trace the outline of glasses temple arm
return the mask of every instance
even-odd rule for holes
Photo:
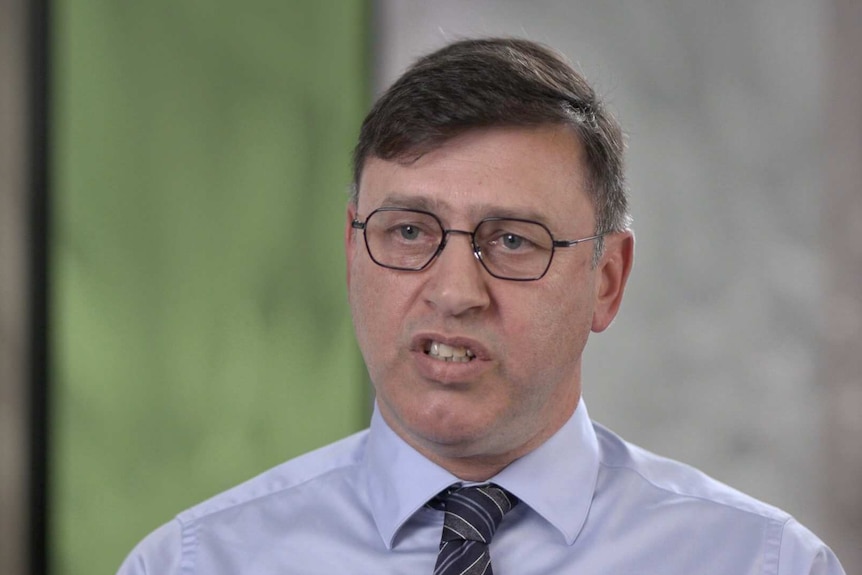
[[[571,247],[583,242],[599,239],[609,232],[603,232],[598,234],[591,236],[574,240],[554,240],[553,243],[554,247]]]

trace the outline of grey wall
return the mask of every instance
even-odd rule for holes
[[[820,354],[829,324],[823,317],[826,270],[821,213],[825,189],[823,154],[824,85],[833,15],[828,1],[786,0],[716,2],[680,0],[648,3],[490,0],[384,0],[378,3],[378,89],[390,83],[415,57],[450,40],[471,35],[521,35],[547,43],[567,54],[609,100],[629,135],[628,173],[638,245],[635,269],[620,317],[609,331],[592,338],[585,362],[585,396],[593,417],[649,449],[692,463],[726,482],[789,511],[818,532],[826,530],[823,440],[825,404]]]
[[[833,0],[832,25],[829,36],[830,62],[824,106],[827,111],[827,137],[823,147],[826,167],[826,186],[823,235],[827,265],[824,316],[828,329],[824,331],[821,378],[826,390],[826,451],[830,465],[823,477],[828,503],[827,539],[837,547],[848,573],[862,573],[862,440],[862,324],[862,201],[862,68],[858,65],[862,51],[862,4],[857,0]]]

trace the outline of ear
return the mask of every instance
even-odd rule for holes
[[[348,290],[350,285],[352,262],[355,252],[354,246],[356,235],[356,230],[351,226],[356,217],[357,209],[356,203],[349,201],[347,206],[346,213],[344,235],[344,242],[346,265],[346,279]]]
[[[605,236],[604,252],[595,274],[596,288],[596,297],[591,331],[598,332],[604,331],[611,323],[615,317],[620,307],[625,287],[633,264],[635,240],[633,232],[629,230]]]

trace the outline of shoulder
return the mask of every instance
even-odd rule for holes
[[[624,440],[599,424],[594,424],[599,444],[600,466],[613,480],[637,484],[643,489],[654,491],[656,497],[664,497],[683,503],[698,503],[761,517],[768,520],[783,523],[790,519],[790,515],[780,509],[745,494],[713,478],[692,466],[658,455]]]
[[[301,507],[307,499],[308,490],[325,489],[333,483],[345,486],[355,481],[356,472],[362,459],[368,431],[365,430],[326,446],[297,457],[268,470],[249,480],[202,502],[180,513],[172,520],[154,531],[141,541],[129,555],[119,570],[118,575],[170,574],[178,573],[188,546],[197,540],[197,534],[202,528],[210,532],[231,528],[246,521],[252,522],[263,510],[277,507],[282,510]]]
[[[782,567],[779,574],[794,575],[798,573],[804,573],[812,575],[844,575],[845,572],[834,552],[813,533],[794,519],[790,519],[785,525],[782,534],[782,542],[778,564]]]
[[[597,503],[624,514],[629,525],[639,524],[660,536],[699,551],[696,555],[701,561],[716,549],[725,558],[733,554],[740,564],[760,565],[757,572],[781,575],[823,574],[840,575],[843,571],[833,552],[815,535],[783,510],[741,492],[688,465],[657,455],[626,441],[600,425],[594,424],[599,445],[600,470],[596,493]],[[719,549],[715,548],[715,541],[723,542]]]
[[[290,495],[291,491],[323,481],[336,479],[346,474],[350,474],[361,461],[367,436],[367,429],[336,442],[299,456],[270,469],[251,479],[217,495],[181,513],[177,517],[181,523],[187,523],[205,518],[226,510],[253,504],[260,500],[279,495]]]

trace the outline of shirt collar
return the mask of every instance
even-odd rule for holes
[[[582,399],[569,421],[540,447],[512,463],[490,480],[511,492],[556,528],[571,546],[585,522],[592,501],[598,475],[598,442]],[[397,532],[406,521],[429,500],[459,479],[423,456],[394,433],[385,422],[375,405],[363,464],[372,514],[386,548],[391,548]]]
[[[459,479],[426,458],[396,435],[383,419],[375,403],[364,460],[367,487],[372,514],[384,543],[391,550],[398,529],[429,500]]]
[[[567,423],[538,448],[510,464],[490,480],[510,491],[558,530],[569,545],[573,544],[585,523],[593,498],[598,478],[599,464],[599,453],[598,440],[582,398],[577,408]]]

